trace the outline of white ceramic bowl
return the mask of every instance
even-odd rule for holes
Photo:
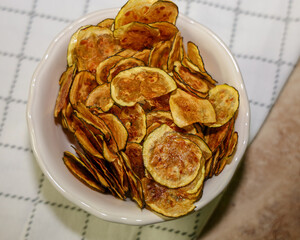
[[[82,208],[94,215],[105,220],[122,223],[137,225],[141,225],[161,222],[166,220],[147,210],[140,210],[132,200],[122,201],[111,196],[102,194],[91,190],[76,179],[68,170],[61,159],[65,150],[73,151],[70,142],[59,124],[54,123],[53,111],[59,88],[58,81],[66,66],[67,47],[71,36],[79,27],[89,24],[95,24],[106,18],[114,18],[119,9],[108,9],[99,11],[86,15],[73,23],[65,29],[53,40],[33,75],[27,109],[27,119],[33,152],[43,172],[57,189],[68,199]],[[240,108],[235,127],[239,134],[239,140],[236,153],[233,160],[218,177],[214,177],[206,182],[202,198],[196,204],[196,210],[201,209],[223,191],[231,179],[247,147],[249,128],[249,107],[248,100],[241,74],[237,65],[229,50],[217,36],[205,27],[180,14],[177,21],[177,26],[182,33],[185,42],[190,40],[197,44],[204,59],[207,71],[220,83],[227,83],[235,87],[240,92]]]

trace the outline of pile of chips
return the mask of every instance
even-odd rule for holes
[[[63,160],[70,172],[89,187],[102,193],[110,194],[123,200],[130,197],[141,208],[146,208],[168,217],[179,217],[191,212],[195,207],[194,203],[200,199],[205,180],[219,174],[230,161],[237,145],[238,135],[233,129],[239,106],[239,94],[237,90],[226,84],[219,85],[206,70],[198,48],[193,42],[188,42],[184,47],[183,38],[175,24],[178,14],[178,7],[172,1],[152,0],[129,0],[121,9],[114,19],[106,19],[95,25],[83,26],[74,33],[68,46],[67,67],[59,80],[60,87],[53,115],[75,139],[74,153],[67,151],[63,153]]]

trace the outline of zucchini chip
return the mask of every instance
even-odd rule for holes
[[[99,85],[104,83],[108,82],[107,77],[108,79],[109,72],[111,68],[121,60],[123,59],[123,57],[116,55],[113,56],[108,58],[103,61],[97,66],[96,71],[96,80]]]
[[[128,24],[121,27],[114,31],[114,37],[119,40],[121,47],[127,49],[131,49],[139,51],[144,49],[148,49],[152,48],[155,43],[159,41],[159,33],[160,35],[159,29],[155,28],[143,23],[137,22],[133,22]]]
[[[170,40],[175,36],[178,31],[178,29],[174,24],[164,21],[166,22],[158,22],[150,23],[149,26],[153,27],[158,28],[160,32],[160,37],[159,35],[160,41],[166,41]]]
[[[180,89],[178,89],[170,95],[170,107],[173,118],[176,125],[180,127],[184,127],[192,124],[197,122],[204,123],[214,123],[216,120],[216,116],[215,111],[211,103],[206,99],[201,99],[193,96],[187,93]]]
[[[82,71],[78,73],[77,73],[73,81],[73,83],[70,90],[69,96],[70,104],[75,105],[79,102],[83,102],[84,104],[86,100],[89,95],[98,85],[93,74],[87,71]]]
[[[145,65],[147,65],[149,60],[150,53],[150,49],[144,49],[144,50],[136,52],[133,56],[134,58],[139,59],[143,61]]]
[[[108,57],[113,55],[122,49],[121,48],[117,40],[114,38],[113,33],[110,29],[106,28],[102,28],[95,26],[92,26],[81,29],[76,36],[76,44],[73,51],[75,60],[75,63],[77,63],[78,71],[87,70],[91,72],[95,72],[98,64]]]
[[[134,106],[130,107],[123,107],[120,113],[117,115],[123,124],[126,128],[128,132],[128,142],[133,142],[140,143],[143,139],[146,134],[146,117],[145,113],[143,109],[139,103],[136,103]]]
[[[129,163],[130,161],[131,168],[134,173],[140,180],[144,177],[145,177],[145,168],[143,162],[142,150],[143,151],[142,145],[138,144],[139,143],[128,142],[126,146],[125,153],[128,157]]]
[[[183,58],[184,54],[183,39],[180,32],[178,31],[175,36],[173,41],[170,53],[168,58],[167,65],[168,72],[172,72],[174,67],[174,63],[177,61],[181,62]]]
[[[193,203],[194,201],[190,198],[189,194],[180,189],[174,189],[168,188],[152,180],[145,177],[142,180],[143,191],[146,205],[151,209],[156,212],[168,217],[172,217],[173,218],[183,216],[193,211],[195,207]]]
[[[149,57],[149,61],[148,65],[151,67],[155,67],[160,68],[166,71],[167,69],[167,65],[168,59],[171,49],[172,44],[171,41],[167,41],[163,42],[160,42],[152,49]]]
[[[176,188],[185,186],[195,179],[199,170],[201,165],[202,151],[196,144],[172,129],[167,124],[163,124],[148,135],[143,144],[143,158],[145,167],[155,181],[169,188]]]
[[[110,69],[107,79],[108,82],[112,82],[111,81],[118,73],[127,69],[130,69],[139,66],[143,66],[145,65],[143,61],[133,57],[128,57],[130,58],[126,58],[122,59],[119,61]]]
[[[224,85],[218,85],[210,90],[209,92],[208,99],[210,101],[214,108],[216,113],[216,120],[217,121],[212,124],[208,124],[208,126],[213,127],[219,127],[223,125],[233,118],[239,106],[239,95],[238,91],[234,88],[226,84],[222,84]]]
[[[110,84],[108,83],[106,83],[96,87],[89,95],[87,98],[86,102],[86,106],[91,107],[95,107],[99,108],[104,112],[106,112],[113,106],[114,102],[111,97],[110,94]]]
[[[112,27],[114,23],[114,19],[112,18],[108,18],[106,19],[105,19],[97,24],[98,27],[112,29]]]
[[[132,106],[136,103],[141,101],[145,99],[149,99],[161,96],[166,94],[176,89],[176,84],[172,78],[168,74],[162,70],[157,68],[145,67],[137,67],[122,71],[112,79],[111,86],[111,95],[113,100],[118,104],[122,106]]]
[[[59,113],[63,110],[62,109],[67,107],[69,100],[69,93],[71,85],[73,81],[74,76],[76,71],[75,65],[71,65],[73,66],[67,68],[67,69],[62,75],[60,79],[60,88],[56,102],[54,113],[54,117],[58,117]]]
[[[63,160],[65,165],[66,165],[69,170],[75,177],[88,186],[93,189],[100,192],[105,192],[105,188],[97,181],[83,162],[77,157],[73,154],[69,152],[64,152]]]

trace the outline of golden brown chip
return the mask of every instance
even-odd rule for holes
[[[155,181],[170,188],[176,188],[184,186],[194,180],[200,168],[202,155],[202,152],[196,144],[175,131],[165,124],[163,124],[148,135],[143,144],[143,158],[145,167],[151,175]]]
[[[69,97],[69,92],[76,70],[75,65],[71,65],[73,66],[67,68],[67,69],[62,75],[60,79],[60,88],[56,102],[54,113],[54,117],[57,117],[63,108],[66,108],[68,104],[69,100],[68,95]]]
[[[218,85],[210,90],[209,93],[208,100],[210,101],[214,108],[216,113],[216,122],[212,124],[209,124],[210,127],[219,127],[223,125],[233,118],[239,106],[239,95],[238,91],[234,88],[226,84],[222,84],[224,85]]]
[[[166,71],[167,69],[167,64],[172,45],[171,41],[167,41],[163,42],[160,42],[152,49],[149,57],[149,61],[148,65],[151,67],[155,67],[160,68]]]
[[[127,70],[125,69],[130,69],[139,66],[144,66],[144,62],[143,61],[133,57],[128,57],[130,58],[126,58],[122,59],[115,64],[109,71],[109,73],[107,79],[108,82],[112,82],[111,81],[116,75],[122,71]]]
[[[99,27],[105,28],[112,29],[113,23],[114,23],[114,19],[112,18],[108,18],[106,19],[105,19],[97,24],[98,28]]]
[[[128,142],[133,142],[140,143],[143,139],[146,134],[146,117],[145,113],[143,109],[139,103],[136,103],[134,106],[130,107],[123,107],[120,112],[120,113],[116,114],[126,128],[128,132]]]
[[[139,59],[143,61],[146,66],[148,63],[150,53],[150,49],[144,49],[144,50],[136,52],[133,56],[135,58]]]
[[[108,57],[113,55],[118,52],[121,48],[117,40],[114,38],[113,33],[110,29],[106,28],[102,28],[95,26],[92,26],[81,29],[76,36],[76,41],[73,52],[73,58],[78,67],[78,71],[87,70],[91,72],[95,72],[98,65],[102,61]]]
[[[131,167],[135,175],[140,179],[142,179],[144,176],[145,178],[145,168],[143,162],[142,149],[142,145],[138,144],[139,143],[128,142],[126,146],[125,152],[128,157]]]
[[[127,49],[131,49],[139,51],[145,49],[149,48],[148,49],[152,48],[155,43],[159,41],[159,35],[160,33],[158,29],[150,26],[149,25],[138,22],[133,22],[128,24],[121,27],[114,31],[114,37],[120,41],[120,45],[124,48]]]
[[[78,158],[76,156],[69,152],[64,152],[63,160],[65,164],[71,173],[78,179],[92,189],[101,192],[105,192],[105,188],[96,180],[86,167],[84,163]]]
[[[168,72],[169,72],[173,71],[174,63],[177,61],[181,62],[183,58],[184,54],[183,44],[183,40],[180,32],[178,31],[175,36],[173,41],[170,53],[168,58],[167,65]]]
[[[170,99],[170,107],[173,118],[176,125],[180,127],[184,127],[192,124],[196,122],[205,123],[214,123],[216,120],[215,112],[212,105],[208,100],[204,99],[197,98],[187,93],[180,89],[178,89],[172,93]]]
[[[87,71],[82,71],[78,73],[77,73],[73,81],[73,83],[71,87],[69,95],[70,101],[72,105],[76,105],[79,102],[83,102],[84,104],[88,96],[92,91],[92,90],[96,88],[98,84],[97,83],[94,75]]]
[[[118,13],[115,19],[115,30],[122,26],[132,22],[150,23],[159,22],[169,22],[175,24],[178,14],[178,8],[173,2],[169,1],[147,0],[142,0],[137,2],[135,1],[129,0],[121,9]]]
[[[113,79],[111,83],[111,96],[115,102],[122,106],[132,106],[136,103],[141,101],[145,99],[149,99],[161,96],[166,94],[176,89],[176,84],[172,78],[168,74],[162,70],[157,68],[145,67],[136,67],[131,69],[125,70],[121,72],[116,76]]]
[[[111,68],[121,60],[123,59],[123,57],[116,55],[113,56],[108,58],[103,61],[97,66],[96,71],[96,80],[99,85],[104,83],[108,82],[107,77],[108,79],[109,72]]]
[[[151,26],[159,29],[160,33],[160,37],[159,35],[160,41],[167,41],[171,39],[175,36],[178,31],[177,27],[173,24],[165,21],[166,22],[155,22],[148,24]]]
[[[142,181],[144,196],[146,205],[151,209],[165,216],[170,217],[179,217],[187,214],[194,210],[195,207],[193,203],[194,201],[189,198],[189,194],[179,189],[171,189],[161,185],[153,180],[147,178],[143,178]]]
[[[184,136],[195,143],[201,149],[203,157],[205,161],[212,157],[212,152],[210,148],[209,148],[207,144],[203,139],[198,136],[194,134],[185,134]]]
[[[86,106],[91,107],[95,107],[99,108],[103,111],[106,112],[113,106],[114,102],[111,97],[110,92],[110,85],[109,83],[105,83],[95,88],[89,95],[86,100]]]
[[[151,98],[153,99],[148,99],[147,98],[146,103],[150,105],[149,106],[151,111],[159,111],[157,110],[166,111],[170,111],[169,100],[170,96],[169,92],[168,94],[160,96],[161,97]]]
[[[183,66],[180,62],[176,61],[174,64],[175,66],[174,70],[178,75],[182,81],[184,83],[188,85],[194,92],[204,94],[206,95],[208,93],[209,89],[208,85],[206,83],[203,79],[199,78],[201,77],[195,73],[193,73],[187,68]]]

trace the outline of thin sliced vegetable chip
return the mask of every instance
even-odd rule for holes
[[[110,69],[121,60],[124,58],[118,55],[114,55],[114,56],[108,58],[101,62],[100,63],[97,67],[96,70],[96,80],[99,85],[104,83],[108,82],[108,77]]]
[[[145,99],[149,99],[161,96],[166,94],[176,89],[176,84],[172,78],[165,72],[160,69],[156,68],[144,67],[135,67],[135,68],[124,70],[114,77],[111,83],[111,96],[115,102],[122,106],[132,106],[136,103],[141,101]]]
[[[98,27],[112,29],[112,27],[114,23],[114,19],[112,18],[108,18],[106,19],[105,19],[97,24]]]
[[[110,85],[109,83],[105,83],[95,88],[89,95],[86,100],[86,106],[91,107],[97,107],[101,109],[102,111],[106,112],[113,106],[114,102],[111,97],[110,92]]]
[[[135,58],[139,59],[143,61],[145,65],[147,65],[149,60],[150,50],[151,49],[144,49],[144,50],[136,52],[133,56]]]
[[[129,49],[137,50],[138,51],[148,47],[148,49],[152,48],[155,43],[159,41],[159,33],[160,35],[159,29],[149,26],[149,25],[138,22],[133,22],[128,24],[121,27],[114,31],[114,37],[120,41],[120,46],[121,44],[122,48]]]
[[[210,101],[214,108],[216,113],[216,122],[208,126],[213,127],[218,127],[223,125],[229,121],[233,117],[237,110],[239,106],[239,95],[238,91],[234,88],[226,84],[222,84],[224,85],[218,85],[214,88],[212,88],[209,92],[208,100]]]
[[[76,105],[79,102],[85,102],[88,96],[98,85],[95,79],[94,75],[87,71],[82,71],[78,73],[77,73],[73,81],[73,83],[71,87],[69,95],[70,101],[72,105]]]
[[[174,67],[174,63],[177,61],[181,62],[183,58],[184,55],[183,40],[180,32],[177,32],[174,38],[169,56],[168,58],[167,65],[168,72],[170,72],[172,71]]]
[[[143,144],[143,153],[144,165],[155,181],[170,188],[176,188],[184,186],[194,180],[200,168],[202,155],[202,152],[198,146],[193,142],[176,132],[167,125],[163,124],[148,135]]]
[[[197,98],[183,91],[183,90],[178,89],[173,93],[171,94],[170,101],[170,105],[171,111],[175,124],[180,127],[184,127],[197,122],[204,123],[214,123],[216,120],[216,115],[213,107],[211,103],[207,99],[203,99]]]
[[[151,67],[155,67],[160,68],[166,71],[167,69],[167,65],[169,56],[171,49],[172,44],[171,41],[167,41],[163,42],[160,42],[152,49],[149,57],[149,61],[148,65]]]
[[[160,37],[159,35],[160,41],[166,41],[170,40],[175,36],[178,31],[177,27],[173,24],[169,22],[165,21],[166,22],[158,22],[150,23],[149,25],[152,27],[158,28],[160,32]]]

